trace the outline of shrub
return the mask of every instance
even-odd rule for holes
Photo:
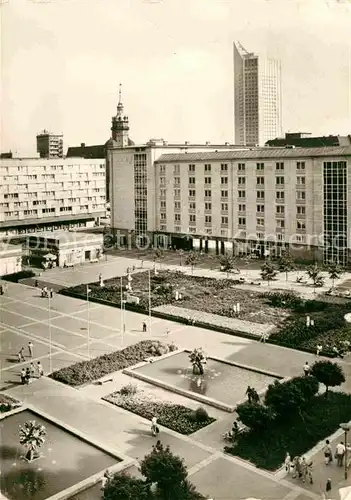
[[[274,417],[272,412],[269,408],[259,403],[251,403],[245,402],[237,406],[236,411],[239,417],[240,422],[241,422],[246,426],[251,429],[258,430],[263,429],[268,427],[272,421]]]
[[[303,299],[300,298],[296,293],[292,292],[273,292],[264,294],[263,295],[264,298],[268,299],[270,305],[274,307],[289,308],[295,309],[301,304],[303,303]]]
[[[144,480],[131,477],[124,475],[120,475],[116,474],[110,478],[109,478],[103,490],[103,500],[150,500],[151,496],[149,490],[150,487]]]
[[[273,410],[279,417],[286,416],[286,415],[297,411],[306,404],[305,394],[301,389],[300,385],[292,379],[283,383],[276,381],[272,384],[270,384],[265,395],[265,404]]]
[[[344,373],[340,365],[336,363],[329,361],[318,361],[312,365],[311,373],[318,381],[326,386],[326,394],[328,391],[329,387],[335,387],[340,385],[345,382],[345,378]]]
[[[0,393],[0,413],[3,413],[11,410],[19,406],[21,406],[21,403],[17,400],[5,394]]]
[[[137,386],[131,383],[129,383],[121,388],[119,392],[121,395],[126,396],[132,396],[136,394],[137,392]]]
[[[63,383],[73,386],[77,386],[91,382],[111,373],[121,370],[134,365],[144,360],[145,358],[157,355],[157,351],[163,348],[165,345],[158,341],[145,340],[133,345],[127,347],[121,350],[106,354],[90,360],[79,362],[54,372],[49,376],[52,378]]]
[[[210,417],[209,416],[207,410],[202,407],[200,407],[196,409],[194,413],[195,420],[198,422],[204,422],[208,421]]]
[[[319,387],[319,382],[315,376],[308,376],[310,377],[303,376],[299,376],[301,377],[296,377],[291,380],[291,385],[297,387],[301,393],[304,399],[306,404],[318,393]]]
[[[20,280],[28,278],[32,278],[36,276],[36,274],[31,270],[24,270],[15,273],[2,276],[1,279],[11,282],[18,283]]]

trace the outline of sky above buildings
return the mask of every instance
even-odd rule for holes
[[[282,60],[283,124],[284,131],[300,131],[318,134],[351,134],[351,0],[0,0],[1,36],[1,151],[11,149],[20,153],[35,152],[35,135],[45,128],[57,133],[63,132],[65,145],[98,144],[110,138],[111,116],[116,113],[119,83],[123,83],[123,99],[130,122],[130,136],[139,143],[155,137],[171,141],[232,142],[234,135],[233,108],[233,69],[232,42],[238,39],[247,50]]]

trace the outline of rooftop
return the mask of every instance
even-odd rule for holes
[[[31,239],[33,238],[42,239],[54,240],[60,243],[72,243],[77,242],[77,243],[86,241],[103,240],[103,236],[102,234],[82,232],[64,231],[42,231],[44,232],[32,233],[26,236]]]
[[[244,159],[295,158],[318,157],[330,157],[351,156],[351,146],[346,147],[307,148],[260,148],[241,150],[223,151],[209,152],[189,153],[163,154],[157,159],[157,163],[174,162],[208,161],[209,160],[217,161],[224,160],[239,160]]]

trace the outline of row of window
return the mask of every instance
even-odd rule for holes
[[[304,221],[300,221],[296,220],[296,230],[306,230],[306,224]],[[246,217],[238,216],[238,226],[242,228],[246,226]],[[276,219],[276,227],[280,229],[285,229],[285,220],[281,219]],[[256,218],[256,225],[263,228],[265,225],[265,220],[262,218]],[[221,216],[221,225],[227,225],[229,220],[228,216]],[[189,214],[189,224],[196,223],[196,215],[192,214]],[[181,223],[181,214],[174,214],[174,223]],[[205,215],[205,224],[212,224],[212,215]],[[161,212],[160,216],[160,220],[164,223],[166,220],[166,214]]]
[[[296,181],[296,185],[306,185],[306,180],[305,176],[297,176]],[[285,178],[282,176],[276,176],[276,185],[285,185]],[[265,178],[262,176],[258,176],[256,179],[256,185],[265,185]],[[238,185],[246,185],[246,177],[240,176],[238,179]],[[221,185],[228,185],[228,177],[227,176],[219,178]],[[188,177],[188,185],[196,185],[196,177]],[[180,186],[181,182],[181,177],[174,177],[174,186]],[[204,179],[204,183],[208,185],[212,183],[212,178],[207,176]],[[162,186],[166,185],[166,177],[160,177],[160,183]]]
[[[306,192],[302,190],[296,192],[296,200],[306,200]],[[260,200],[265,200],[265,191],[258,190],[260,191],[256,191],[256,198]],[[285,195],[284,191],[276,191],[276,199],[282,201],[285,199]],[[246,190],[238,190],[237,195],[238,199],[246,199]],[[181,195],[181,189],[174,189],[174,199],[180,199]],[[196,198],[196,189],[189,189],[188,194],[189,198]],[[204,195],[205,199],[212,197],[212,191],[208,189],[204,189]],[[221,190],[220,194],[221,198],[228,198],[228,190]],[[160,197],[161,199],[166,197],[166,189],[160,189]]]
[[[296,163],[296,169],[300,171],[305,171],[305,161],[300,161]],[[275,167],[276,171],[284,171],[284,162],[276,162]],[[246,172],[246,163],[238,163],[237,168],[238,172]],[[266,165],[262,162],[258,162],[256,165],[256,170],[260,171],[264,171]],[[223,162],[220,166],[220,172],[228,172],[228,164]],[[188,164],[188,173],[195,173],[196,164]],[[212,164],[204,164],[204,171],[209,174],[212,170]],[[180,165],[176,164],[173,171],[175,175],[180,174]],[[165,174],[166,170],[166,165],[160,165],[160,174]]]
[[[306,206],[296,206],[296,212],[297,216],[302,216],[306,215]],[[276,205],[276,214],[285,215],[285,205]],[[265,213],[265,205],[256,205],[256,213]],[[205,202],[204,207],[206,212],[212,210],[212,202]],[[246,212],[246,204],[238,204],[238,212]],[[174,202],[174,211],[181,210],[181,202]],[[196,210],[196,202],[189,202],[189,210]],[[221,203],[221,211],[228,211],[228,203]],[[166,202],[161,200],[160,205],[161,210],[166,208]]]

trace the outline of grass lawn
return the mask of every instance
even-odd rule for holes
[[[151,272],[152,307],[168,304],[178,305],[181,307],[234,318],[233,305],[239,302],[241,307],[240,319],[260,323],[277,324],[289,316],[290,312],[286,309],[271,307],[261,293],[247,291],[236,288],[232,280],[199,277],[187,275],[177,271],[160,270],[156,276]],[[90,296],[118,303],[120,302],[120,277],[108,279],[104,282],[105,287],[101,288],[98,283],[90,284],[92,291]],[[138,272],[132,275],[132,294],[139,297],[141,307],[148,308],[148,272]],[[80,285],[68,289],[74,293],[85,294],[86,285]],[[175,289],[182,295],[182,300],[176,301],[174,296]],[[123,286],[127,285],[127,280],[124,276]]]
[[[278,423],[275,421],[271,428],[258,432],[248,431],[240,434],[235,445],[225,447],[226,452],[251,462],[258,467],[268,470],[275,470],[281,466],[284,460],[285,452],[289,451],[291,457],[302,455],[312,448],[320,441],[324,440],[338,429],[340,422],[348,422],[351,418],[351,395],[329,391],[327,398],[324,394],[313,398],[308,408],[299,415],[288,416],[282,421]]]

